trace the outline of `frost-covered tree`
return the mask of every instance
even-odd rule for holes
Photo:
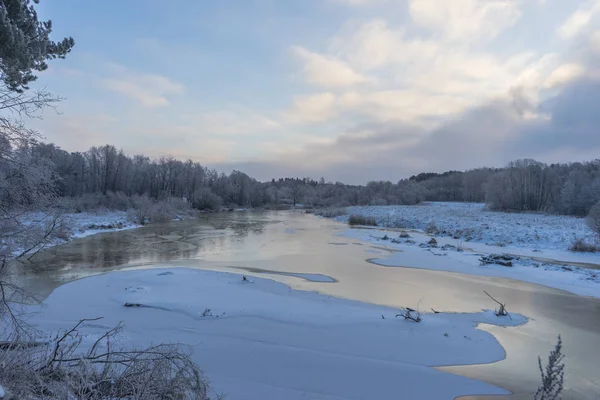
[[[27,210],[43,210],[54,197],[54,176],[51,162],[45,158],[36,157],[34,150],[39,135],[26,127],[24,120],[59,99],[44,91],[29,92],[28,84],[36,79],[35,72],[46,70],[48,60],[65,57],[73,46],[73,38],[67,38],[55,43],[48,38],[53,28],[50,21],[38,21],[37,14],[30,1],[22,0],[0,0],[0,267],[4,266],[7,259],[16,254],[23,254],[22,250],[37,251],[36,240],[41,244],[49,239],[48,229],[55,230],[57,220],[51,215],[38,216],[25,222],[22,217]]]
[[[586,222],[590,229],[600,236],[600,201],[599,201],[592,207],[586,219]]]

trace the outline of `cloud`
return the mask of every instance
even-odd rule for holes
[[[554,70],[550,74],[544,83],[544,87],[551,88],[568,83],[573,80],[581,76],[585,73],[585,67],[579,64],[573,63],[567,63],[559,66]]]
[[[408,63],[412,65],[430,61],[435,57],[440,48],[440,44],[431,40],[418,38],[406,39],[404,29],[391,29],[386,21],[381,19],[375,19],[358,25],[351,23],[346,25],[331,41],[331,51],[339,54],[348,60],[350,64],[367,70],[376,69],[394,64]]]
[[[191,124],[195,127],[204,132],[209,132],[213,135],[234,136],[250,135],[250,134],[277,130],[282,128],[282,125],[274,120],[248,109],[243,108],[233,109],[229,109],[219,110],[197,114],[187,118],[187,123]]]
[[[297,46],[293,46],[291,50],[304,64],[304,71],[307,82],[316,86],[337,88],[350,86],[363,83],[371,82],[371,79],[354,71],[352,68],[342,61],[334,57],[318,54]]]
[[[411,16],[414,22],[433,31],[441,31],[447,40],[464,39],[469,38],[475,40],[483,38],[492,38],[508,27],[514,24],[521,15],[519,7],[519,1],[513,0],[455,0],[449,1],[427,0],[409,0],[409,7]]]
[[[589,1],[584,5],[579,8],[558,28],[557,32],[559,36],[565,39],[570,39],[580,34],[590,23],[596,14],[600,12],[600,0],[594,0],[593,1]]]
[[[321,143],[313,143],[262,162],[250,162],[237,165],[223,164],[222,168],[242,168],[262,179],[270,179],[275,171],[294,176],[324,176],[328,179],[341,180],[347,183],[365,183],[369,180],[387,179],[393,181],[424,171],[440,172],[452,169],[468,169],[481,166],[502,166],[510,161],[521,158],[533,158],[548,162],[564,162],[593,158],[600,150],[600,137],[597,133],[597,128],[600,124],[600,115],[597,111],[597,106],[600,102],[600,80],[582,76],[569,82],[554,96],[539,104],[531,104],[516,91],[511,98],[503,98],[473,107],[432,129],[400,121],[391,121],[360,123],[340,134],[336,139]],[[530,117],[526,111],[531,108],[537,117]]]
[[[403,121],[413,124],[423,125],[464,111],[471,107],[501,96],[508,96],[515,86],[530,91],[528,97],[537,98],[539,89],[550,73],[560,64],[560,60],[550,54],[538,55],[530,50],[501,56],[491,53],[472,51],[466,43],[455,41],[448,43],[431,35],[423,37],[409,36],[404,28],[394,29],[381,19],[374,19],[363,23],[347,23],[330,41],[329,52],[354,70],[369,71],[377,81],[378,85],[365,85],[336,93],[308,95],[296,99],[292,112],[296,121],[323,122],[342,117],[351,120],[355,117],[366,117],[378,121]],[[547,84],[556,85],[574,77],[578,70],[565,67],[556,71]],[[472,7],[484,7],[478,3],[470,3]],[[315,70],[324,71],[324,67]]]
[[[294,100],[294,104],[292,109],[287,116],[291,123],[313,123],[325,121],[337,116],[338,112],[336,109],[336,101],[337,97],[333,93],[327,92],[305,96],[297,96]]]
[[[143,73],[136,72],[119,65],[111,64],[109,69],[113,71],[116,76],[107,78],[101,80],[102,85],[107,89],[121,94],[135,100],[144,107],[154,108],[152,107],[168,106],[170,103],[168,97],[183,94],[186,88],[183,85],[168,78],[157,74]]]
[[[371,5],[384,2],[387,0],[332,0],[335,1],[335,2],[351,6],[360,6]]]

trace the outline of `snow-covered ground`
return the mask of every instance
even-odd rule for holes
[[[86,212],[61,214],[59,220],[62,227],[56,236],[42,246],[46,248],[59,245],[76,238],[80,238],[104,232],[116,231],[140,227],[141,226],[130,221],[125,211],[99,211],[94,213]],[[53,213],[33,212],[20,216],[21,223],[26,226],[36,226],[43,230],[45,226],[51,223],[54,217]],[[17,256],[31,245],[26,245],[27,247],[12,245],[12,255]],[[14,241],[20,244],[28,241],[18,238]]]
[[[344,231],[341,235],[379,245],[395,250],[386,255],[380,251],[371,262],[384,266],[417,268],[455,272],[473,275],[508,278],[542,285],[586,296],[600,297],[600,270],[576,266],[578,262],[594,262],[600,264],[600,256],[596,254],[575,254],[565,251],[550,251],[540,252],[508,247],[500,248],[482,243],[468,243],[448,237],[435,237],[437,245],[432,246],[428,244],[433,237],[427,234],[413,231],[407,232],[411,237],[401,238],[399,232],[379,229],[349,229]],[[494,264],[481,265],[480,257],[491,254],[517,254],[510,267]]]
[[[442,372],[430,367],[448,365],[490,363],[504,358],[505,352],[492,335],[476,328],[477,324],[516,325],[527,322],[525,317],[513,314],[511,319],[495,316],[490,310],[472,314],[458,313],[424,314],[420,324],[395,317],[400,310],[335,298],[311,292],[296,291],[281,283],[261,278],[244,279],[238,274],[180,268],[120,271],[79,280],[57,288],[42,305],[36,307],[32,322],[46,331],[68,328],[83,318],[105,317],[84,328],[82,333],[96,336],[123,320],[125,325],[121,344],[142,346],[152,342],[177,342],[192,345],[195,359],[211,380],[217,393],[225,393],[228,399],[313,399],[322,400],[347,399],[452,399],[460,395],[493,395],[508,394],[504,390],[486,383]],[[125,308],[124,303],[138,303],[143,307]]]
[[[127,213],[123,211],[105,211],[103,212],[91,213],[87,212],[66,214],[65,217],[71,229],[71,238],[79,238],[92,235],[98,233],[111,231],[115,231],[140,227],[141,226],[128,220]]]
[[[470,242],[479,242],[497,246],[508,246],[541,250],[548,249],[567,250],[576,237],[592,243],[597,240],[594,234],[586,225],[584,219],[567,216],[526,213],[508,213],[487,211],[484,204],[476,203],[438,203],[434,202],[416,206],[372,206],[348,207],[348,215],[335,218],[340,221],[347,222],[349,215],[356,214],[375,218],[379,226],[413,229],[424,231],[429,229],[437,235],[453,237]]]
[[[584,219],[566,216],[493,212],[486,211],[483,204],[467,203],[428,203],[416,206],[369,206],[348,208],[347,214],[336,218],[339,222],[347,222],[349,215],[355,214],[375,218],[379,226],[387,228],[347,229],[342,235],[399,250],[382,258],[372,259],[374,263],[386,266],[397,266],[441,270],[476,275],[509,278],[543,285],[582,295],[600,297],[600,253],[577,253],[567,250],[575,238],[580,238],[589,243],[595,243],[599,240],[587,226]],[[506,254],[515,256],[512,268],[495,264],[482,265],[480,261],[481,255]],[[433,236],[437,242],[437,247],[426,246]],[[400,237],[399,233],[405,230],[411,238]]]

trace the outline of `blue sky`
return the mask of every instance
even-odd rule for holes
[[[66,99],[59,106],[59,114],[49,111],[32,123],[47,139],[70,151],[82,151],[94,145],[113,144],[131,154],[190,158],[227,172],[236,168],[262,179],[285,175],[310,176],[361,184],[372,179],[396,180],[417,172],[502,165],[516,158],[527,157],[549,162],[592,159],[600,148],[593,110],[582,112],[579,103],[597,98],[600,50],[600,0],[352,0],[122,1],[93,2],[72,0],[42,1],[37,8],[41,18],[53,19],[55,37],[74,36],[77,45],[67,59],[53,62],[49,70],[41,75],[37,84]],[[576,123],[557,125],[555,115],[568,113],[578,109]],[[584,141],[586,146],[576,145],[568,137]]]

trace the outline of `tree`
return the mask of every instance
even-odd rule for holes
[[[39,21],[34,7],[29,0],[0,0],[0,72],[3,82],[10,91],[21,93],[29,88],[28,84],[37,79],[35,72],[43,71],[48,68],[47,60],[59,58],[65,58],[74,46],[74,41],[72,37],[65,38],[58,42],[51,41],[49,36],[52,31],[52,21]],[[39,0],[33,0],[34,3],[39,3]]]
[[[586,222],[590,229],[600,236],[600,201],[594,205],[591,209],[586,219]]]
[[[290,190],[290,194],[294,207],[297,203],[302,200],[303,196],[304,196],[305,190],[304,182],[300,180],[294,180],[291,185]]]
[[[53,27],[50,21],[40,22],[37,18],[37,13],[28,0],[0,0],[0,216],[0,267],[4,266],[17,248],[21,255],[40,250],[36,243],[43,245],[49,240],[51,234],[57,227],[57,219],[49,214],[24,224],[21,216],[28,210],[41,211],[53,201],[55,193],[54,177],[50,161],[35,156],[33,150],[38,136],[36,132],[26,128],[23,119],[50,105],[59,99],[44,91],[27,94],[28,84],[36,79],[35,72],[45,70],[48,66],[46,61],[57,58],[64,58],[75,44],[72,38],[67,38],[57,43],[48,39]]]

